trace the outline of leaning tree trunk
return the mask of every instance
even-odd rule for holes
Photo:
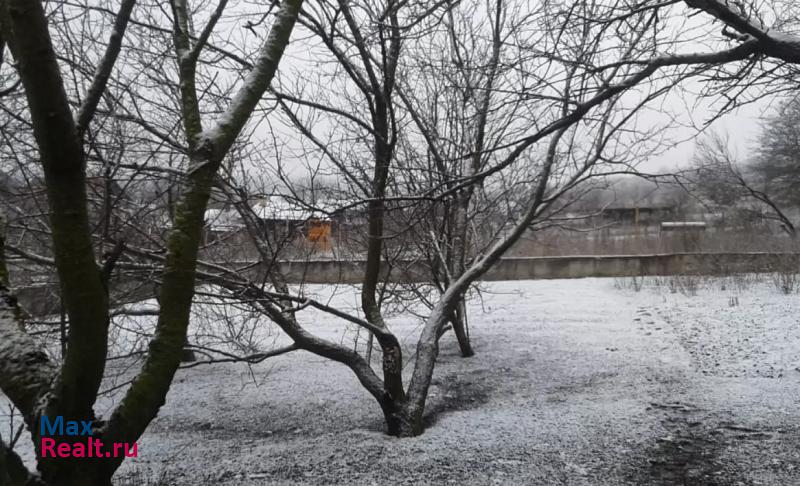
[[[453,242],[453,257],[451,273],[454,279],[458,278],[464,273],[468,246],[468,227],[467,215],[472,193],[471,188],[458,198],[455,217],[455,236]],[[466,325],[466,307],[463,293],[457,297],[458,301],[449,319],[451,323],[456,336],[462,357],[470,357],[474,355]]]
[[[451,315],[450,321],[459,346],[462,357],[471,357],[475,354],[471,344],[467,322],[466,306],[464,297],[460,296],[456,308]]]

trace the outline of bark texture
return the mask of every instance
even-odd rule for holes
[[[4,264],[0,269],[0,388],[22,412],[34,439],[38,443],[36,418],[43,413],[69,420],[95,419],[93,408],[105,369],[109,315],[108,297],[102,271],[96,263],[87,208],[85,160],[82,136],[93,116],[121,47],[121,40],[135,1],[125,0],[117,16],[115,27],[75,124],[48,29],[48,22],[41,1],[0,0],[0,20],[3,41],[7,41],[17,62],[31,116],[33,130],[45,176],[56,268],[61,286],[61,296],[70,322],[66,356],[59,372],[19,325],[19,309],[10,291]],[[105,442],[136,442],[163,403],[180,359],[186,335],[194,286],[198,251],[210,189],[219,166],[272,81],[300,11],[302,0],[282,1],[269,34],[248,77],[227,110],[210,131],[203,131],[193,79],[198,57],[224,6],[223,2],[194,46],[186,28],[189,11],[184,1],[173,1],[175,44],[179,62],[184,126],[190,148],[190,172],[170,230],[160,296],[161,307],[156,331],[142,370],[107,423],[94,434]],[[43,481],[50,485],[108,485],[122,458],[69,461],[39,457],[38,466]],[[2,454],[6,465],[11,456]]]

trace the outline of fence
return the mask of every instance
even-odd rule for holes
[[[503,258],[481,278],[485,281],[539,279],[560,279],[594,277],[613,277],[665,275],[728,275],[733,273],[800,272],[800,254],[796,253],[686,253],[639,255],[537,257]],[[359,284],[362,280],[365,269],[365,261],[303,260],[299,261],[283,261],[276,264],[289,283],[344,284]],[[33,315],[43,315],[57,313],[60,309],[57,289],[52,285],[39,285],[17,289],[17,296],[24,308]],[[404,261],[396,263],[384,271],[382,279],[397,282],[422,282],[430,280],[430,273],[424,262]],[[127,302],[149,298],[154,288],[152,285],[141,285],[129,281],[125,286]],[[254,277],[262,277],[270,268],[254,267]]]
[[[797,268],[800,261],[800,254],[790,253],[755,253],[689,253],[634,255],[596,256],[522,257],[501,259],[481,279],[487,281],[538,279],[556,279],[598,277],[617,277],[651,275],[678,275],[682,274],[713,275],[750,272],[754,273],[779,271],[790,266]],[[361,282],[365,269],[365,261],[308,260],[304,261],[286,261],[277,263],[282,274],[292,283],[342,283],[355,284]],[[430,272],[423,262],[404,261],[395,263],[381,279],[399,282],[422,282],[430,279]]]

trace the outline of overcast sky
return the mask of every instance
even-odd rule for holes
[[[770,97],[739,108],[735,114],[729,114],[713,122],[706,130],[728,134],[732,152],[738,155],[740,160],[746,159],[757,141],[763,117],[770,114],[776,101],[775,97]],[[676,127],[671,130],[675,140],[685,140],[663,154],[654,157],[643,164],[641,168],[650,171],[661,171],[683,166],[690,163],[697,138],[703,138],[703,134],[698,135],[698,129],[687,127]],[[709,120],[713,118],[715,112],[709,109],[702,108],[687,112],[699,128]]]
[[[670,122],[671,127],[662,134],[676,144],[674,148],[666,149],[649,159],[637,161],[639,169],[649,172],[668,171],[677,167],[683,167],[690,163],[698,137],[702,139],[701,129],[727,134],[733,152],[742,160],[746,160],[758,138],[763,117],[773,112],[779,100],[773,95],[745,105],[734,112],[723,116],[706,128],[706,123],[715,117],[723,101],[719,98],[708,99],[694,95],[691,86],[679,92],[670,93],[663,101],[663,111],[653,110],[643,114],[645,124],[664,125]],[[680,44],[679,53],[695,52],[712,52],[732,47],[730,43],[720,34],[721,26],[712,22],[711,18],[706,15],[687,15],[687,6],[681,5],[675,7],[677,14],[676,22],[673,26],[677,32],[681,32],[685,41]],[[309,39],[305,38],[302,42],[290,45],[282,68],[285,76],[290,70],[296,74],[311,67],[307,60],[310,54]],[[692,86],[699,92],[701,85]]]

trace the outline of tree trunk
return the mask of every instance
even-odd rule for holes
[[[451,273],[457,280],[464,272],[469,244],[468,237],[468,209],[472,195],[472,190],[468,190],[459,199],[456,210],[455,221],[455,236],[453,240],[453,262],[451,262]],[[466,309],[464,296],[460,295],[450,320],[457,339],[462,357],[470,357],[474,355],[466,327]]]
[[[18,456],[10,450],[0,438],[0,485],[7,486],[24,486],[28,479],[28,473]]]
[[[452,324],[453,330],[456,336],[462,357],[470,357],[475,355],[474,351],[472,348],[466,323],[466,308],[464,299],[462,295],[459,299],[459,301],[449,320]]]
[[[104,459],[55,459],[45,462],[39,459],[41,478],[38,482],[27,482],[26,486],[40,485],[45,486],[112,486],[112,480],[113,472],[106,468],[102,467]]]
[[[181,359],[181,363],[186,363],[195,362],[197,359],[194,351],[189,347],[188,338],[184,341],[184,346],[182,350]]]
[[[25,486],[34,486],[32,485],[41,486],[112,486],[111,478],[96,478],[77,475],[73,475],[70,477],[61,477],[52,481],[36,482],[33,483],[29,482]]]
[[[420,409],[417,411],[411,411],[407,403],[399,415],[397,434],[391,434],[401,438],[408,437],[414,437],[422,435],[425,429],[424,425],[423,416],[424,409]]]
[[[424,432],[423,409],[416,413],[410,409],[410,403],[405,399],[401,401],[396,400],[392,400],[386,395],[380,404],[384,415],[388,435],[396,437],[415,437],[420,435]]]
[[[384,416],[387,434],[395,437],[400,436],[402,428],[401,414],[402,410],[402,404],[392,400],[387,394],[382,401],[379,400]]]

